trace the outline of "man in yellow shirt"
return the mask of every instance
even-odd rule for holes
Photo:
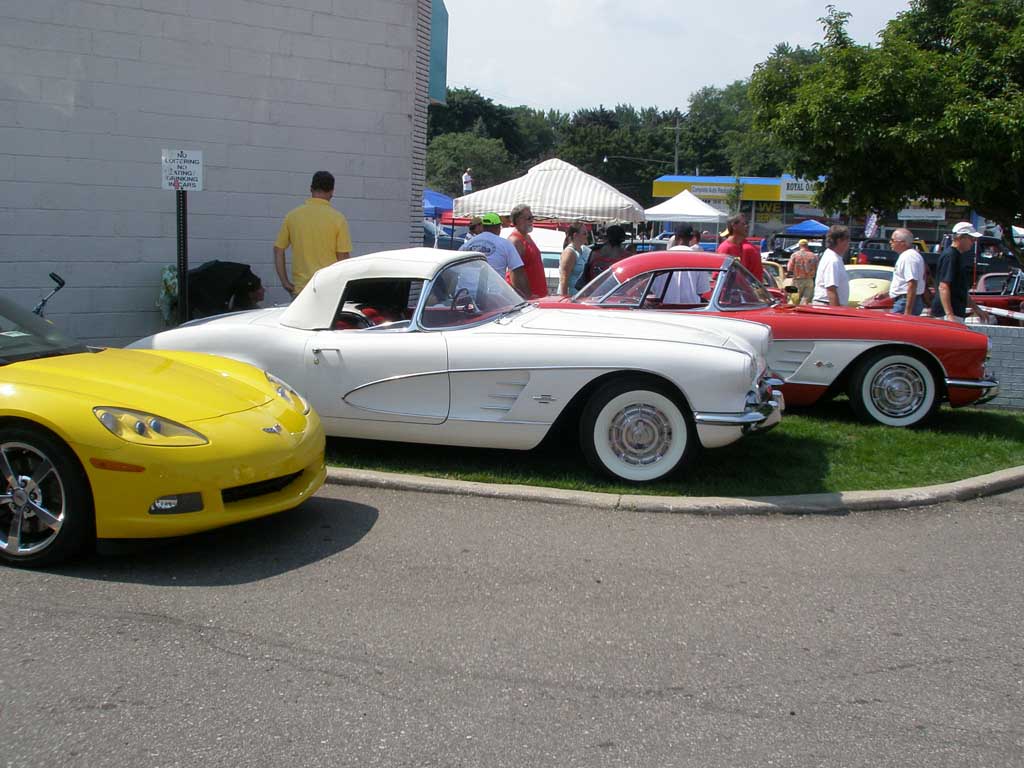
[[[349,257],[351,249],[351,241],[346,217],[330,205],[334,192],[335,180],[332,174],[326,171],[317,171],[313,176],[310,189],[311,197],[302,205],[289,212],[285,217],[273,247],[276,270],[282,285],[293,297],[299,293],[318,269]],[[290,245],[292,249],[292,280],[288,279],[285,263],[285,252]]]

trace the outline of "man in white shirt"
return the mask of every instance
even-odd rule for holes
[[[849,248],[850,242],[849,228],[841,225],[832,225],[826,236],[826,249],[819,259],[815,280],[813,304],[820,306],[847,306],[849,299],[849,279],[843,260]]]
[[[473,179],[471,173],[471,168],[467,168],[462,176],[463,194],[470,194],[473,190]]]
[[[705,270],[675,270],[668,276],[668,282],[661,300],[662,304],[681,304],[685,305],[702,303],[701,295],[710,290],[709,272]],[[689,223],[676,228],[673,238],[673,242],[667,250],[672,251],[703,251],[699,246],[700,236]]]
[[[504,277],[507,273],[511,273],[511,284],[523,297],[529,297],[530,293],[529,286],[523,261],[513,244],[508,240],[499,236],[502,224],[499,216],[495,213],[487,213],[479,218],[484,230],[462,245],[459,250],[477,252],[483,254],[492,268]]]
[[[892,314],[920,315],[924,309],[923,296],[925,285],[925,262],[921,255],[913,246],[913,237],[910,231],[901,227],[892,233],[890,243],[893,249],[899,254],[894,269],[893,277],[888,294],[894,299]]]

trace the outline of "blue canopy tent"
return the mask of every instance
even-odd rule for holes
[[[812,219],[809,219],[798,224],[791,226],[784,230],[782,234],[786,236],[809,237],[820,237],[827,233],[829,229],[828,226]]]
[[[453,210],[453,199],[441,193],[428,189],[424,189],[422,202],[424,218],[438,219],[442,213]]]
[[[447,237],[449,241],[448,248],[457,248],[456,242],[461,245],[461,239],[455,239],[453,226],[448,232],[438,224],[442,214],[453,211],[453,199],[439,192],[429,189],[424,189],[422,198],[423,212],[424,219],[433,219],[433,225],[425,234],[425,246],[432,230],[433,236],[433,247],[438,247],[440,237]],[[428,226],[427,222],[423,222],[426,230]]]

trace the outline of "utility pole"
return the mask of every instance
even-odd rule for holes
[[[677,112],[675,119],[675,123],[674,126],[661,126],[663,129],[675,131],[674,144],[674,175],[679,175],[679,147],[680,131],[682,127],[680,122],[680,118]]]
[[[674,131],[675,129],[674,165],[674,175],[679,175],[679,147],[680,125],[679,117],[677,113],[676,117]]]

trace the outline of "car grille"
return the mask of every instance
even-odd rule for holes
[[[303,473],[299,471],[292,474],[222,490],[221,494],[223,503],[228,504],[278,492],[286,487],[298,478]]]

